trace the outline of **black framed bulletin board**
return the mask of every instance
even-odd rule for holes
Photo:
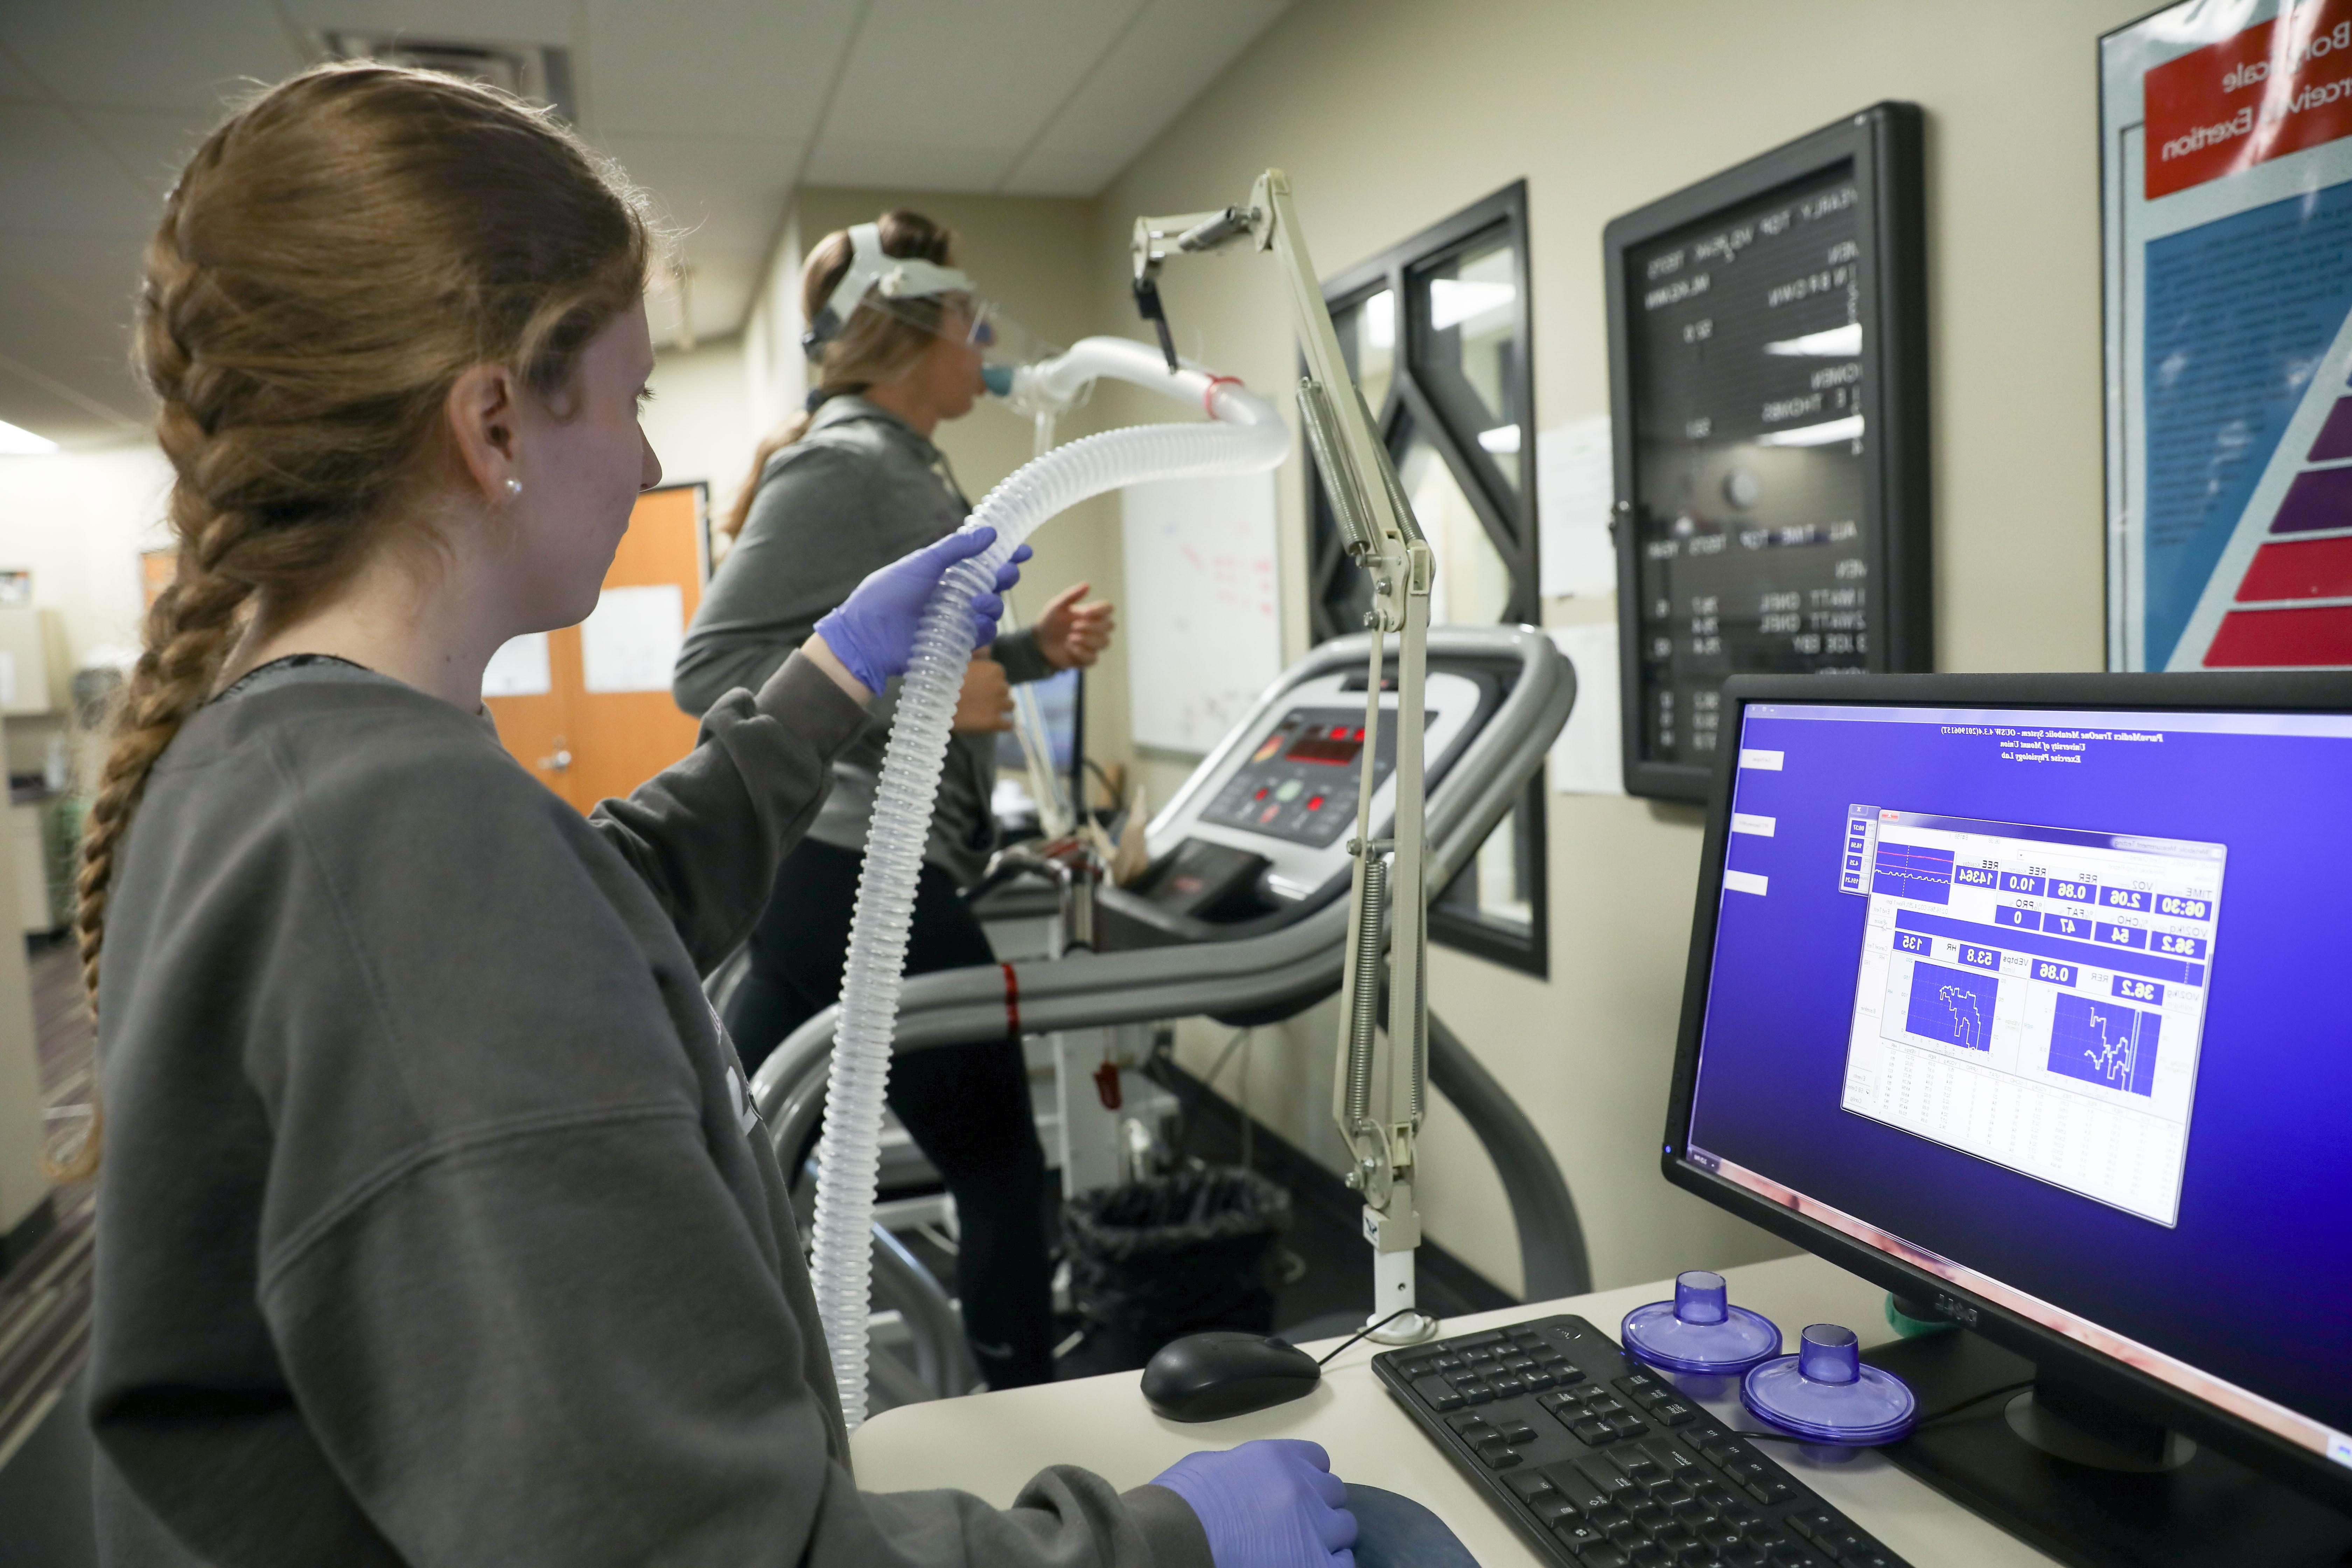
[[[1927,670],[1931,667],[1922,129],[1917,105],[1885,101],[1614,220],[1605,228],[1626,789],[1633,795],[1703,801],[1721,743],[1719,685],[1730,674]]]

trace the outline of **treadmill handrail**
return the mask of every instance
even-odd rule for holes
[[[1247,938],[1014,963],[1009,989],[1003,965],[977,966],[908,977],[902,991],[893,1050],[1204,1014],[1251,1012],[1330,991],[1343,962],[1348,909],[1335,900],[1288,926]],[[1428,648],[1436,658],[1515,657],[1520,669],[1507,696],[1450,767],[1430,814],[1432,886],[1444,887],[1519,798],[1572,708],[1576,675],[1548,634],[1522,626],[1493,628],[1433,627]],[[1583,1267],[1583,1246],[1571,1203],[1531,1235],[1529,1219],[1567,1194],[1538,1140],[1459,1100],[1498,1167],[1522,1173],[1506,1178],[1521,1234],[1523,1269],[1530,1287],[1574,1279]],[[794,1161],[820,1119],[838,1007],[827,1007],[805,1022],[772,1051],[752,1079],[752,1097],[781,1161]],[[1369,638],[1359,636],[1326,644],[1269,687],[1157,820],[1166,820],[1297,685],[1330,669],[1360,664],[1369,657]],[[1465,1086],[1473,1080],[1449,1070],[1444,1075]],[[1465,792],[1456,780],[1480,779]]]
[[[1347,908],[1336,900],[1289,926],[1245,939],[1015,963],[1009,989],[1003,965],[976,966],[908,977],[902,992],[894,1045],[899,1049],[1110,1023],[1262,1008],[1314,991],[1336,977],[1345,944]],[[1573,705],[1574,671],[1546,633],[1523,626],[1490,628],[1439,627],[1430,632],[1430,652],[1438,657],[1515,656],[1521,670],[1500,705],[1452,765],[1430,816],[1433,885],[1442,887],[1459,870],[1520,795]],[[1237,737],[1251,736],[1288,689],[1331,668],[1352,665],[1369,653],[1369,638],[1360,636],[1327,643],[1271,687],[1213,758],[1229,755]],[[754,1081],[755,1096],[769,1069],[830,1046],[836,1011],[829,1006],[805,1022],[773,1052]],[[1187,987],[1214,987],[1206,997],[1170,994]],[[1482,778],[1465,795],[1451,780]],[[1192,781],[1213,777],[1215,766],[1204,762]]]

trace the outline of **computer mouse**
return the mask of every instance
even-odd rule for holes
[[[1214,1420],[1253,1412],[1302,1397],[1319,1383],[1320,1368],[1314,1359],[1281,1339],[1233,1331],[1211,1331],[1181,1337],[1160,1349],[1151,1359],[1141,1376],[1141,1391],[1153,1410],[1172,1420],[1190,1423]]]

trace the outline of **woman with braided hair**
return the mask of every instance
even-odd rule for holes
[[[753,921],[874,695],[905,667],[919,611],[946,566],[990,542],[959,534],[874,572],[761,684],[714,702],[688,758],[583,819],[513,763],[480,709],[482,668],[509,637],[578,621],[593,605],[637,494],[660,476],[635,417],[653,361],[641,297],[653,241],[626,184],[547,117],[492,90],[427,74],[363,65],[315,69],[267,90],[208,137],[171,194],[148,259],[137,343],[174,475],[178,576],[152,611],[86,840],[80,932],[98,1010],[105,1104],[90,1394],[102,1555],[138,1564],[745,1563],[1010,1565],[1329,1564],[1353,1532],[1335,1479],[1298,1444],[1201,1456],[1124,1495],[1083,1469],[1050,1468],[1006,1510],[955,1492],[859,1493],[784,1184],[698,980]],[[998,600],[975,602],[975,644],[992,637]]]

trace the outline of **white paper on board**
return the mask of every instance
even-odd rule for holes
[[[1549,757],[1553,788],[1559,793],[1623,795],[1618,629],[1613,622],[1546,629],[1575,670],[1577,685],[1574,707]]]
[[[545,695],[552,689],[548,639],[546,633],[530,633],[509,640],[494,653],[483,674],[482,694],[485,699]]]
[[[1616,553],[1608,528],[1615,500],[1611,420],[1605,416],[1595,416],[1538,433],[1536,445],[1539,533],[1540,592],[1546,597],[1585,596],[1613,593],[1616,584]]]
[[[675,584],[609,587],[602,592],[596,608],[581,625],[583,687],[590,693],[669,691],[685,627],[682,588]]]
[[[1271,472],[1181,479],[1130,486],[1121,495],[1126,600],[1120,606],[1121,633],[1127,638],[1132,737],[1138,743],[1189,752],[1206,752],[1244,716],[1281,669],[1280,627],[1276,605],[1276,483]]]

